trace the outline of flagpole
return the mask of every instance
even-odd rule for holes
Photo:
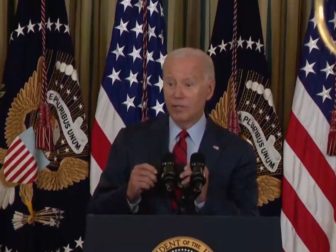
[[[314,5],[315,3],[315,15],[317,23],[318,30],[320,34],[323,41],[330,51],[335,55],[336,55],[336,44],[335,44],[333,39],[329,32],[329,31],[325,22],[324,11],[324,0],[315,0]]]

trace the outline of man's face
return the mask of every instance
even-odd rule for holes
[[[163,88],[165,101],[169,114],[178,126],[185,129],[190,127],[199,120],[203,113],[206,101],[212,97],[214,89],[214,83],[206,78],[204,69],[202,67],[202,58],[194,56],[186,57],[167,58],[164,67]]]

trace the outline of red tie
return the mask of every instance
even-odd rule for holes
[[[175,160],[176,165],[184,167],[187,163],[187,146],[186,137],[188,137],[188,133],[186,130],[182,130],[179,134],[179,138],[173,149],[173,153]],[[175,190],[174,196],[171,203],[171,206],[174,211],[178,211],[178,203],[181,199],[182,195],[182,189],[177,186]]]

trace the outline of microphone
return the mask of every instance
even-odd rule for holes
[[[172,153],[168,153],[163,156],[161,163],[161,171],[162,171],[161,175],[161,179],[166,189],[166,191],[171,192],[175,189],[176,181],[176,174],[174,161],[174,157]]]
[[[205,184],[205,178],[203,174],[204,169],[205,165],[205,159],[203,154],[199,153],[194,153],[191,155],[190,162],[190,166],[192,171],[191,178],[190,183],[191,181],[192,190],[196,193],[200,193],[203,185]]]

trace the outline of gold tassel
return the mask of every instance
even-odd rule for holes
[[[54,146],[53,147],[53,142],[52,129],[50,121],[50,112],[48,104],[45,102],[40,104],[39,112],[39,116],[37,125],[36,134],[36,142],[37,148],[48,151],[52,151]]]
[[[336,154],[336,109],[334,108],[331,115],[330,130],[329,129],[328,141],[327,154],[331,156],[335,156]]]

